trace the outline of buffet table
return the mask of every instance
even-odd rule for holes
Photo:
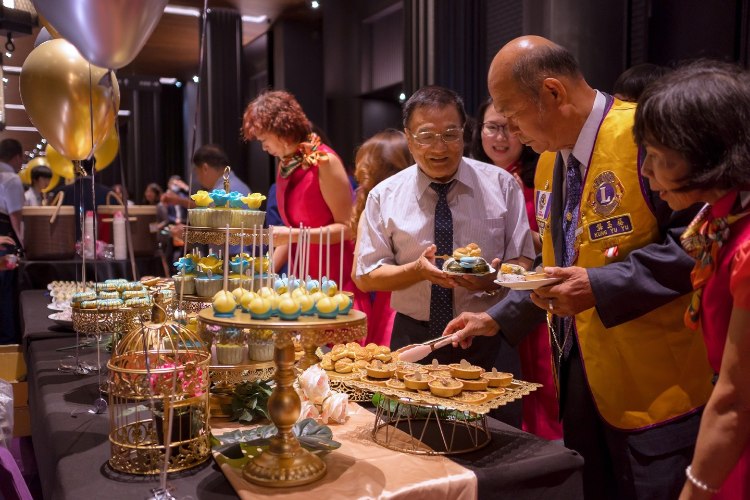
[[[75,344],[75,333],[59,330],[47,317],[47,299],[42,291],[25,291],[21,296],[24,336],[27,357],[32,436],[45,499],[98,497],[103,491],[110,500],[142,498],[158,484],[156,479],[117,475],[106,465],[110,449],[108,440],[109,416],[92,414],[87,411],[97,396],[97,379],[96,375],[80,376],[57,371],[59,360],[73,351],[61,352],[54,350]],[[454,462],[472,471],[477,476],[478,498],[521,498],[569,499],[582,498],[581,471],[583,461],[579,455],[559,445],[542,440],[490,418],[492,440],[488,446],[475,452],[451,457]],[[211,460],[203,466],[170,479],[178,498],[189,495],[201,499],[237,498],[234,490],[215,463]],[[82,351],[84,359],[91,361],[96,359],[95,349],[90,348]],[[410,496],[431,485],[415,484]],[[377,491],[361,491],[365,497],[377,497]],[[335,440],[337,426],[332,426]],[[102,352],[102,360],[108,355]]]
[[[70,281],[81,280],[81,259],[73,259],[69,260],[23,260],[19,261],[18,278],[18,290],[41,289],[46,289],[48,283],[52,281]],[[128,260],[97,260],[95,269],[93,260],[88,259],[86,267],[87,281],[94,281],[95,271],[99,281],[116,278],[131,278],[131,270]],[[162,276],[164,272],[161,258],[157,256],[136,257],[136,268],[140,278],[147,275],[156,276]]]

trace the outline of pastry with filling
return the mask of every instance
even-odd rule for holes
[[[460,363],[449,364],[452,377],[460,379],[478,379],[484,370],[480,366],[471,365],[466,359],[462,359]]]
[[[447,377],[439,377],[427,383],[431,393],[436,396],[449,398],[460,394],[463,388],[463,384],[461,381]]]
[[[418,371],[405,375],[403,379],[406,388],[413,390],[427,390],[429,382],[433,381],[436,378],[431,375],[424,374],[419,371]]]
[[[390,379],[386,381],[386,386],[393,389],[402,389],[400,390],[406,389],[405,383],[397,379],[393,378]]]
[[[375,359],[366,367],[367,375],[374,379],[387,379],[392,378],[395,372],[395,366],[388,364],[384,364],[379,360]]]
[[[437,359],[433,359],[430,365],[425,365],[426,370],[431,373],[438,372],[450,372],[450,366],[446,365],[440,365]]]
[[[496,368],[493,368],[491,372],[482,373],[481,377],[487,380],[489,387],[506,387],[512,384],[513,374],[504,372],[498,372]]]
[[[480,377],[481,378],[471,380],[467,379],[463,379],[462,382],[464,384],[463,389],[465,391],[483,391],[487,389],[488,385],[488,380]]]
[[[337,373],[349,373],[353,372],[354,364],[351,359],[345,357],[338,360],[334,362],[334,368]]]

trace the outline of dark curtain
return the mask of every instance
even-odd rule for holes
[[[405,31],[405,87],[408,95],[423,86],[432,84],[444,86],[457,92],[464,100],[467,112],[471,114],[487,94],[486,85],[487,64],[485,60],[486,46],[486,30],[484,21],[487,7],[486,0],[465,0],[458,2],[447,0],[404,0]]]
[[[201,120],[205,142],[218,144],[226,151],[231,166],[242,180],[248,179],[248,173],[241,161],[242,157],[240,134],[243,105],[241,101],[241,39],[242,35],[240,13],[234,9],[213,8],[207,13],[204,70],[201,76]]]

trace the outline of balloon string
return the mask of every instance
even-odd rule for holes
[[[96,205],[95,186],[95,163],[92,163],[91,172],[91,195],[94,221],[92,234],[94,253],[93,261],[94,269],[94,281],[98,282],[97,250],[98,230]],[[93,94],[91,64],[88,64],[89,76],[89,106],[90,126],[91,148],[89,156],[89,159],[93,158],[94,154],[94,130],[93,107]],[[115,121],[116,119],[116,111],[115,113]]]

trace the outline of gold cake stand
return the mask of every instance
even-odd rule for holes
[[[205,309],[198,314],[199,322],[226,327],[243,328],[253,330],[273,330],[275,334],[274,360],[276,367],[275,379],[276,386],[269,400],[269,412],[271,419],[278,429],[277,435],[272,438],[268,449],[247,463],[243,471],[243,477],[252,483],[270,487],[292,487],[311,483],[323,477],[326,471],[326,464],[320,458],[301,447],[292,430],[300,412],[301,404],[293,385],[296,375],[293,336],[300,334],[304,354],[299,363],[300,368],[305,368],[319,362],[315,352],[318,346],[328,343],[344,343],[366,337],[366,315],[360,311],[352,310],[346,315],[331,319],[322,319],[315,317],[301,317],[294,322],[274,318],[266,320],[252,319],[248,313],[237,313],[229,318],[215,316],[212,309]]]

